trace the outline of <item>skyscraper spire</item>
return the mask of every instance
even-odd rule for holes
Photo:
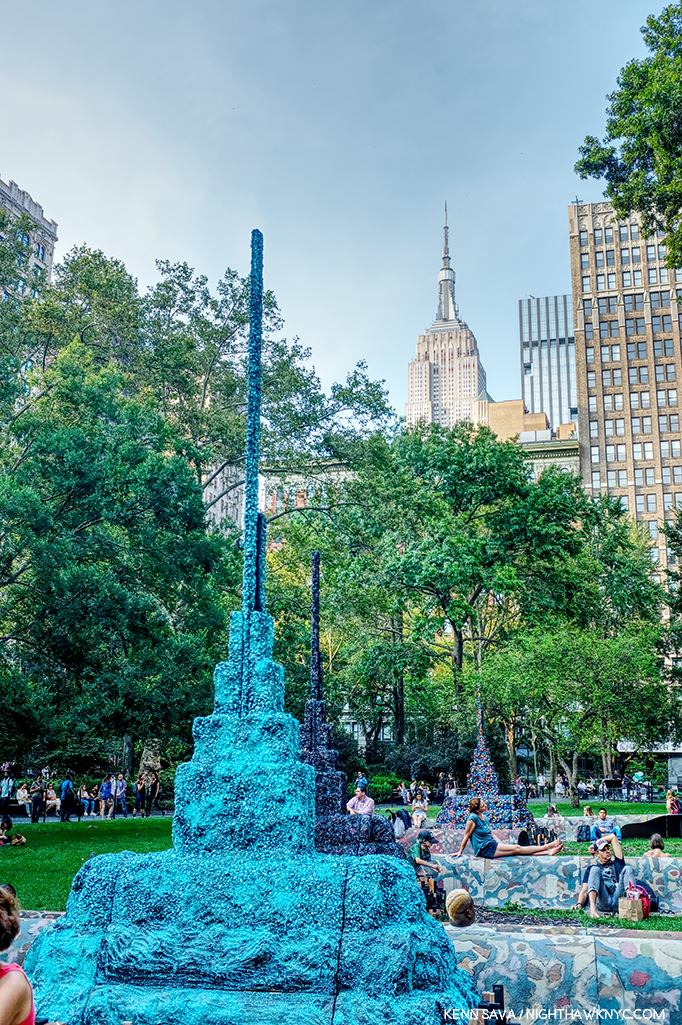
[[[449,229],[447,219],[447,201],[445,207],[444,232],[443,265],[438,275],[439,287],[439,300],[436,321],[453,321],[458,322],[458,311],[455,300],[455,273],[450,266],[449,243]]]

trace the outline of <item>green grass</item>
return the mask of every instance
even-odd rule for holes
[[[147,819],[119,819],[108,822],[97,820],[45,825],[16,822],[14,830],[26,836],[27,843],[20,847],[0,847],[0,883],[9,882],[15,887],[22,907],[33,910],[64,910],[74,876],[91,854],[128,851],[143,853],[167,849],[172,846],[171,833],[172,817],[154,818]]]
[[[557,804],[558,813],[565,817],[579,817],[583,815],[583,809],[586,805],[592,808],[593,812],[597,813],[599,808],[603,806],[607,809],[607,815],[648,815],[652,816],[659,815],[665,815],[667,811],[665,802],[659,803],[604,801],[596,800],[588,800],[581,803],[578,808],[572,808],[569,801]],[[535,818],[541,818],[546,812],[546,805],[538,805],[534,802],[529,806]],[[544,808],[541,813],[539,808]]]
[[[556,920],[557,924],[565,923],[582,927],[596,927],[609,923],[620,928],[648,931],[682,931],[682,916],[671,916],[655,913],[650,914],[649,918],[636,923],[622,920],[615,916],[602,916],[597,920],[592,919],[587,912],[552,909],[527,908],[507,902],[502,908],[490,909],[503,914],[531,916],[543,920],[548,919]]]
[[[642,855],[651,848],[647,838],[627,838],[622,841],[623,852],[626,857],[637,857]],[[584,855],[588,854],[589,843],[579,843],[572,841],[566,841],[561,854]],[[665,851],[674,857],[682,857],[682,838],[664,839]]]

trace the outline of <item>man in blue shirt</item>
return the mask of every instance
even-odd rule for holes
[[[71,821],[70,816],[73,810],[74,802],[74,785],[71,777],[72,773],[69,771],[61,786],[61,813],[60,822]]]
[[[605,807],[601,807],[598,812],[598,818],[592,827],[591,832],[591,838],[594,842],[602,837],[614,835],[620,840],[621,838],[621,832],[620,828],[614,819],[607,816],[607,811]]]

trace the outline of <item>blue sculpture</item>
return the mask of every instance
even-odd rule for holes
[[[441,1023],[443,1010],[472,1008],[478,1000],[468,975],[457,969],[454,952],[441,925],[428,916],[411,867],[398,859],[374,855],[360,858],[318,854],[314,848],[314,768],[300,761],[298,722],[283,711],[283,670],[272,660],[274,624],[265,611],[265,529],[257,508],[262,290],[262,235],[253,231],[252,248],[243,609],[231,616],[229,661],[215,668],[215,712],[194,722],[195,751],[192,760],[177,770],[173,850],[152,854],[106,855],[88,860],[75,878],[65,917],[41,935],[29,951],[25,967],[34,984],[39,1014],[75,1025],[118,1025],[128,1019],[138,1025],[275,1025],[420,1025]]]

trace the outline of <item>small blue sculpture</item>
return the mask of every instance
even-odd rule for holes
[[[74,881],[65,916],[31,946],[25,967],[34,984],[39,1014],[75,1025],[118,1025],[127,1020],[139,1025],[440,1025],[443,1009],[463,1011],[479,1002],[468,975],[457,969],[454,951],[441,925],[428,916],[412,870],[405,862],[384,856],[348,857],[319,854],[314,849],[315,771],[300,760],[298,722],[284,711],[283,669],[272,661],[274,623],[265,610],[265,529],[257,510],[262,292],[262,235],[253,231],[252,248],[243,609],[231,616],[229,660],[215,668],[215,712],[194,722],[195,749],[192,761],[178,768],[172,850],[146,855],[105,855],[86,862]]]

